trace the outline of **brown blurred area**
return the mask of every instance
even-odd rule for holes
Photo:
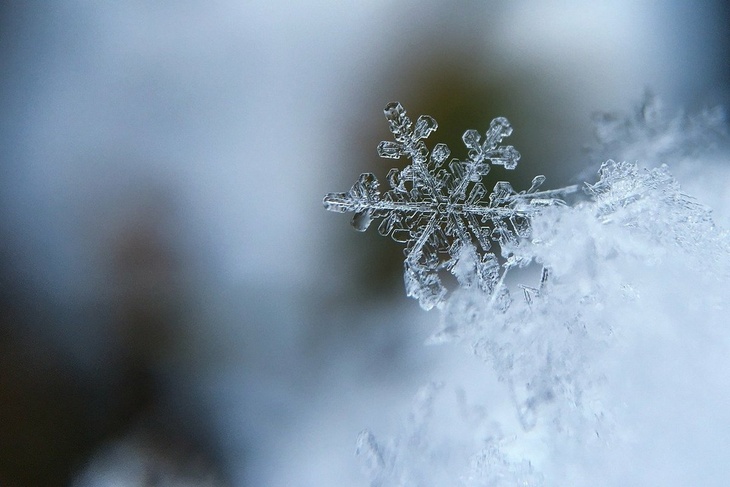
[[[103,256],[104,281],[91,303],[56,302],[29,285],[23,286],[8,251],[0,255],[0,394],[0,486],[45,486],[72,485],[114,485],[114,475],[124,481],[119,485],[226,485],[221,467],[200,424],[204,414],[189,404],[170,405],[168,378],[164,377],[165,368],[185,368],[178,350],[186,340],[182,326],[189,293],[184,275],[190,268],[163,230],[171,224],[171,208],[162,191],[151,191],[131,200],[132,211],[123,212],[117,221],[98,226],[109,234],[96,239],[107,245],[96,250]],[[90,367],[79,367],[62,348],[49,341],[48,330],[68,328],[64,320],[88,320],[86,327],[98,326],[98,316],[107,318],[102,330],[103,355]]]

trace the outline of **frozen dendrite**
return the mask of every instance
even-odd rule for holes
[[[379,233],[405,245],[404,279],[408,296],[416,298],[425,310],[443,303],[446,292],[438,273],[446,269],[456,276],[462,288],[475,286],[507,303],[506,290],[501,284],[506,270],[525,263],[511,258],[511,251],[530,231],[530,219],[543,207],[562,203],[560,197],[576,190],[575,186],[549,191],[538,191],[546,177],[536,176],[529,190],[518,192],[506,181],[498,182],[490,194],[482,182],[494,163],[510,170],[516,167],[521,155],[511,146],[499,145],[513,131],[507,119],[500,117],[493,120],[483,139],[476,130],[466,130],[462,138],[469,151],[466,160],[454,158],[449,161],[450,150],[444,143],[437,143],[430,152],[423,140],[437,129],[437,122],[430,116],[420,116],[413,125],[400,103],[389,103],[384,111],[395,140],[380,142],[378,152],[382,158],[398,159],[404,156],[411,160],[404,169],[391,169],[388,175],[389,190],[381,194],[378,181],[372,173],[364,173],[347,193],[329,193],[323,200],[325,208],[331,211],[355,213],[351,223],[359,231],[365,231],[373,220],[382,219],[378,229]],[[492,244],[497,244],[506,262],[500,262]]]

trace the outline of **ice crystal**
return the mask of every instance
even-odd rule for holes
[[[512,249],[530,233],[530,220],[541,208],[562,203],[561,197],[576,190],[575,186],[555,190],[538,191],[546,177],[535,176],[529,189],[518,192],[506,181],[498,181],[490,194],[484,186],[483,179],[494,165],[500,165],[509,170],[514,170],[521,156],[513,146],[501,145],[503,139],[512,133],[512,127],[505,117],[494,118],[483,138],[477,130],[467,130],[461,137],[469,152],[465,160],[454,158],[448,161],[451,151],[444,143],[437,143],[430,152],[424,142],[439,126],[431,116],[422,115],[413,123],[399,102],[387,104],[384,112],[395,141],[382,141],[377,148],[380,157],[392,159],[409,158],[411,163],[402,169],[391,169],[387,177],[390,189],[381,194],[379,182],[372,173],[363,173],[348,192],[326,194],[323,204],[330,211],[354,213],[352,224],[358,231],[365,231],[373,220],[383,219],[378,228],[379,233],[405,245],[404,279],[407,295],[416,298],[425,310],[443,303],[447,291],[438,274],[445,269],[454,274],[462,287],[474,287],[499,297],[503,304],[509,302],[501,282],[509,268],[525,263],[511,257]],[[468,261],[467,268],[459,263]]]

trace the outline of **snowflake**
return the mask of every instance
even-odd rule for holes
[[[404,279],[408,296],[416,298],[425,310],[444,303],[446,290],[438,274],[445,269],[454,274],[462,287],[476,287],[496,297],[505,305],[509,300],[502,282],[509,268],[527,264],[511,257],[511,249],[530,233],[530,218],[542,207],[561,203],[560,196],[576,191],[576,186],[549,191],[537,191],[546,177],[536,176],[528,190],[517,193],[508,181],[497,182],[492,192],[488,193],[482,181],[494,164],[511,170],[516,167],[521,155],[511,146],[500,145],[503,139],[512,133],[512,128],[505,117],[495,118],[483,138],[476,130],[466,130],[462,138],[468,150],[468,158],[464,161],[454,158],[449,161],[450,149],[443,143],[436,144],[430,152],[423,141],[437,129],[437,121],[423,114],[413,124],[399,102],[387,104],[384,112],[395,141],[382,141],[377,148],[382,158],[397,159],[406,156],[411,162],[403,169],[391,169],[387,177],[390,189],[381,194],[378,181],[372,173],[363,173],[347,193],[327,193],[323,202],[326,209],[338,212],[354,212],[352,223],[358,231],[365,231],[374,219],[382,219],[378,229],[379,233],[405,245]],[[500,263],[492,244],[497,244],[505,261]]]

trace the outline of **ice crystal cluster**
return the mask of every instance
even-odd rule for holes
[[[413,126],[397,103],[385,110],[397,142],[380,144],[381,156],[409,156],[412,164],[388,177],[392,189],[381,196],[372,175],[363,175],[350,192],[330,194],[324,200],[329,209],[355,212],[354,224],[363,230],[372,219],[382,218],[381,232],[405,243],[407,291],[427,308],[440,303],[442,324],[430,341],[460,343],[487,363],[498,384],[473,406],[462,391],[452,401],[446,384],[431,384],[420,390],[403,431],[383,441],[367,430],[358,437],[357,450],[373,486],[511,486],[726,485],[730,389],[730,334],[727,324],[730,277],[730,236],[713,222],[710,210],[683,192],[665,162],[688,174],[701,172],[709,148],[716,146],[725,128],[721,111],[715,110],[690,118],[683,116],[664,118],[649,97],[633,117],[599,116],[596,152],[636,149],[646,160],[604,161],[598,169],[597,181],[583,184],[583,199],[567,206],[559,198],[575,188],[540,192],[540,176],[530,190],[518,193],[501,181],[488,197],[480,181],[492,163],[514,168],[518,155],[513,148],[499,145],[511,130],[504,119],[495,119],[482,143],[471,130],[463,137],[470,151],[467,161],[454,160],[444,168],[446,149],[436,145],[429,155],[423,141],[437,126],[431,117],[421,117]],[[461,286],[447,297],[437,276],[443,268],[455,273]],[[509,268],[536,264],[536,272],[525,283],[504,277]],[[466,378],[475,397],[487,374]],[[523,299],[506,299],[509,288],[523,291]],[[727,163],[727,150],[719,152]]]
[[[377,152],[382,158],[398,159],[404,156],[411,161],[402,171],[393,167],[388,174],[389,190],[381,195],[379,182],[372,173],[363,173],[347,193],[329,193],[324,199],[325,208],[332,211],[354,213],[352,224],[358,231],[365,231],[374,219],[383,219],[378,228],[379,233],[405,245],[404,277],[407,295],[418,299],[422,307],[428,310],[443,302],[446,290],[439,276],[441,270],[453,272],[462,287],[475,285],[488,294],[498,294],[504,306],[508,301],[505,288],[499,285],[509,268],[525,264],[518,260],[509,258],[511,250],[521,238],[529,236],[531,218],[543,207],[563,203],[558,197],[575,191],[575,187],[549,191],[538,191],[545,179],[544,175],[535,177],[530,188],[517,193],[508,181],[499,181],[490,194],[482,182],[494,164],[509,170],[516,168],[521,155],[512,146],[499,145],[513,131],[506,117],[495,118],[483,138],[477,130],[466,130],[462,138],[469,155],[465,160],[449,159],[451,151],[446,144],[437,143],[430,152],[424,141],[438,128],[437,123],[431,116],[422,115],[413,124],[400,103],[387,104],[384,112],[395,141],[381,141]],[[492,245],[497,244],[507,261],[501,264]],[[465,272],[460,265],[467,257],[470,268]],[[477,246],[479,258],[471,258]]]

